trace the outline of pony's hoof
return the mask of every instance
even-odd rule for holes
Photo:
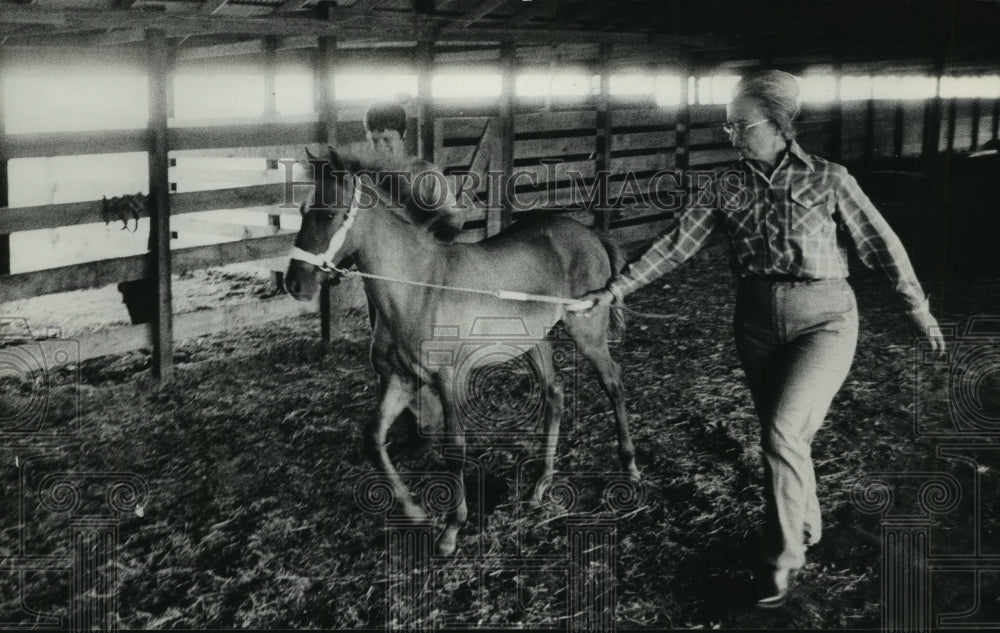
[[[436,549],[439,556],[452,556],[455,552],[457,548],[457,528],[446,528],[445,532],[441,534],[436,543]]]
[[[638,484],[642,483],[642,476],[640,472],[635,466],[629,469],[629,478],[630,482],[634,484]]]

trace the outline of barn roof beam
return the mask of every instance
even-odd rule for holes
[[[507,20],[507,24],[513,26],[523,25],[538,17],[549,17],[550,21],[554,20],[557,10],[557,0],[536,0],[512,16]]]
[[[0,15],[0,23],[43,24],[56,28],[55,32],[94,29],[106,29],[110,23],[121,29],[142,29],[154,27],[163,30],[170,38],[203,34],[222,33],[247,35],[308,36],[337,36],[341,41],[355,39],[390,40],[420,40],[437,31],[436,40],[481,42],[485,40],[508,40],[520,44],[539,44],[598,39],[623,43],[640,43],[649,41],[650,36],[641,33],[609,32],[596,33],[588,31],[555,29],[514,29],[495,27],[438,30],[439,21],[432,17],[399,12],[375,12],[359,13],[351,8],[331,8],[328,21],[299,17],[266,18],[192,14],[150,13],[137,10],[46,9],[30,6],[8,6]],[[18,42],[18,35],[12,35],[9,44],[29,44],[42,42]]]
[[[460,16],[449,28],[465,28],[480,20],[501,7],[509,0],[481,0],[478,4]]]
[[[205,0],[200,9],[200,13],[204,15],[214,15],[217,13],[227,4],[228,0]]]
[[[303,9],[311,0],[285,0],[275,11],[275,13],[292,12]]]

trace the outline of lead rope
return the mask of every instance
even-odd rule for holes
[[[336,266],[333,262],[337,252],[345,241],[347,232],[352,226],[356,217],[360,200],[361,187],[355,178],[352,200],[345,222],[335,233],[326,251],[321,255],[314,254],[296,247],[291,248],[291,258],[315,265],[324,272],[335,272],[345,277],[354,276],[421,287],[491,296],[504,300],[547,303],[566,306],[569,311],[584,310],[592,301],[504,290],[492,290],[444,285],[396,278],[344,269]],[[612,304],[611,307],[645,318],[669,320],[675,318],[677,314],[659,314],[639,312],[625,306]]]
[[[408,280],[344,269],[327,262],[319,268],[326,272],[335,272],[346,277],[359,277],[423,287],[491,296],[502,299],[526,302],[539,302],[563,305],[572,311],[572,306],[578,306],[578,310],[585,308],[592,301],[503,290],[492,291],[483,289],[453,286]],[[678,314],[663,314],[638,311],[623,305],[612,304],[608,307],[614,308],[639,317],[664,320],[674,320]]]

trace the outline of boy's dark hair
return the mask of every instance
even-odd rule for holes
[[[397,130],[401,138],[405,137],[406,125],[406,114],[404,108],[399,103],[391,101],[382,101],[371,104],[365,114],[364,123],[366,131]]]

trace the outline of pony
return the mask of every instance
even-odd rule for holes
[[[428,519],[424,510],[415,503],[385,449],[389,426],[415,399],[421,387],[429,384],[440,400],[443,419],[442,450],[455,487],[455,501],[446,514],[445,528],[435,543],[439,555],[454,554],[458,531],[467,518],[464,483],[465,439],[459,396],[461,372],[454,363],[431,361],[423,349],[438,328],[447,327],[460,339],[474,335],[473,326],[483,319],[517,319],[528,332],[547,332],[558,323],[595,370],[614,411],[621,466],[634,483],[641,479],[627,422],[621,371],[608,350],[608,328],[625,326],[621,314],[600,306],[581,314],[568,310],[564,304],[541,301],[511,301],[489,293],[508,291],[547,296],[577,297],[605,285],[625,263],[619,249],[581,223],[561,215],[517,223],[479,243],[446,243],[436,238],[371,182],[371,172],[383,172],[393,165],[373,164],[329,148],[328,168],[321,171],[315,194],[301,206],[302,223],[294,243],[285,280],[286,291],[297,300],[309,300],[315,293],[319,276],[350,257],[364,278],[366,292],[382,324],[374,333],[370,360],[379,380],[377,411],[363,431],[366,452],[387,480],[404,515],[415,522]],[[538,370],[544,414],[542,424],[545,441],[543,471],[534,488],[530,503],[539,505],[553,478],[558,429],[563,409],[563,392],[556,378],[549,340],[540,336],[524,349]]]

